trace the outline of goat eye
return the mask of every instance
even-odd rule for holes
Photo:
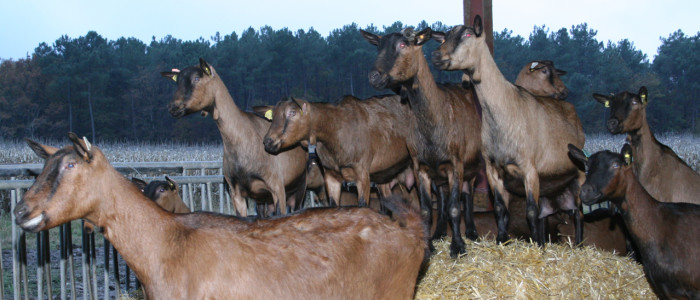
[[[611,165],[611,168],[615,169],[619,168],[619,164],[617,162],[613,162]]]
[[[287,116],[290,117],[291,117],[295,116],[296,112],[295,110],[290,110],[287,112]]]
[[[75,164],[74,162],[69,162],[66,167],[69,168],[74,168]]]
[[[194,77],[193,80],[195,82],[197,82],[201,79],[198,77]]]
[[[406,47],[406,44],[402,42],[402,43],[399,44],[399,48],[403,49],[404,48]]]
[[[161,187],[159,190],[160,193],[162,193],[166,190],[165,189]]]

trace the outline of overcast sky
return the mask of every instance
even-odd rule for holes
[[[250,26],[256,29],[268,24],[274,29],[286,27],[292,30],[313,28],[326,37],[332,30],[354,22],[363,28],[371,24],[381,28],[399,20],[408,25],[416,25],[424,19],[429,24],[439,21],[450,26],[463,23],[462,0],[441,0],[369,1],[365,0],[343,1],[324,0],[250,1],[178,1],[134,1],[130,0],[112,1],[51,1],[21,0],[2,3],[3,15],[0,19],[0,59],[22,59],[43,41],[50,45],[63,34],[75,39],[92,30],[112,41],[120,37],[135,37],[148,44],[154,35],[158,40],[168,34],[183,40],[193,40],[203,36],[207,40],[218,31],[223,36],[234,31],[239,34]],[[627,38],[652,61],[660,42],[660,37],[667,37],[679,28],[687,35],[694,36],[700,29],[700,0],[667,1],[635,0],[588,0],[584,1],[552,0],[493,0],[494,30],[500,31],[506,28],[527,39],[534,26],[544,25],[553,31],[587,22],[589,27],[598,31],[597,39],[606,43],[609,39],[614,42]]]

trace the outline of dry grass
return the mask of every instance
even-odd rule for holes
[[[164,142],[154,143],[111,142],[99,141],[94,143],[103,150],[111,162],[136,162],[159,161],[213,161],[222,160],[223,151],[221,144],[214,143],[210,144],[193,144],[187,145]],[[696,171],[700,171],[700,137],[689,134],[658,134],[657,139],[671,148]],[[28,147],[24,141],[16,141],[0,140],[0,164],[29,163],[44,163]],[[596,134],[587,136],[585,149],[591,153],[603,150],[610,150],[619,151],[625,142],[625,135]],[[39,141],[45,144],[59,147],[69,144],[67,140]]]
[[[111,142],[99,141],[95,143],[105,154],[110,162],[153,162],[176,161],[213,161],[222,160],[223,152],[223,146],[217,143],[207,144],[178,144],[166,142],[154,143]],[[5,164],[28,163],[43,163],[43,160],[36,156],[27,145],[24,141],[8,141],[0,140],[0,163]],[[38,140],[40,143],[61,148],[71,143],[66,139],[64,140]]]
[[[502,299],[506,298],[519,299],[656,299],[646,280],[641,266],[631,259],[589,247],[573,248],[567,245],[547,244],[544,249],[523,241],[515,241],[505,245],[500,245],[493,241],[467,242],[467,254],[456,259],[449,258],[449,241],[445,240],[436,243],[436,251],[431,259],[426,275],[417,286],[416,299]]]

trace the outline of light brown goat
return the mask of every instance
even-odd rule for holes
[[[149,299],[412,299],[419,270],[427,253],[426,234],[419,212],[408,207],[399,199],[387,199],[384,204],[391,210],[397,221],[366,208],[336,208],[310,209],[291,216],[262,220],[254,220],[203,212],[183,214],[172,214],[160,208],[111,166],[100,150],[70,133],[73,145],[58,149],[29,141],[31,148],[46,161],[43,171],[24,195],[14,212],[17,224],[25,230],[35,232],[48,229],[81,217],[104,228],[104,235],[116,248],[141,282]]]
[[[534,60],[524,66],[519,73],[514,84],[524,88],[534,95],[555,98],[563,101],[568,95],[568,89],[564,84],[560,77],[566,74],[566,72],[555,68],[553,62],[549,60]]]
[[[399,96],[394,96],[374,97],[362,100],[351,96],[345,96],[338,104],[314,103],[294,98],[279,102],[270,113],[272,123],[263,141],[266,151],[273,153],[301,142],[303,146],[317,145],[316,149],[323,168],[327,191],[332,202],[337,202],[340,198],[342,180],[356,182],[359,197],[358,201],[361,206],[367,205],[370,195],[370,182],[387,185],[411,163],[406,142],[412,122],[412,116],[407,106],[402,104]],[[390,187],[385,187],[382,192],[387,194]],[[272,108],[262,107],[264,111]]]
[[[401,33],[391,33],[384,36],[379,36],[365,31],[361,31],[364,38],[379,50],[373,69],[369,74],[370,83],[377,89],[389,88],[393,90],[400,90],[401,95],[407,99],[416,120],[408,144],[414,170],[418,173],[418,186],[422,211],[427,225],[432,221],[431,182],[438,186],[446,184],[449,186],[449,200],[445,209],[441,203],[438,207],[438,225],[443,224],[440,216],[448,215],[452,230],[452,242],[450,246],[450,253],[452,257],[465,252],[465,246],[460,232],[461,208],[461,199],[465,199],[466,236],[471,239],[477,239],[477,232],[472,218],[473,210],[472,185],[477,172],[483,165],[480,159],[481,140],[479,135],[481,124],[476,105],[477,101],[472,89],[454,85],[440,85],[435,82],[423,53],[423,45],[431,39],[430,27],[419,32],[414,32],[412,28],[407,28]],[[444,227],[438,227],[434,239],[445,233]]]
[[[268,122],[254,114],[242,111],[238,108],[219,75],[213,67],[200,58],[200,64],[185,69],[181,71],[161,72],[163,76],[175,80],[178,86],[173,99],[168,106],[170,114],[177,118],[200,111],[205,115],[211,114],[220,131],[224,148],[223,163],[223,173],[231,194],[233,205],[240,216],[247,216],[246,196],[261,201],[272,200],[282,214],[286,214],[287,195],[294,196],[296,201],[301,201],[304,194],[307,153],[300,147],[294,147],[277,155],[266,153],[262,143],[263,137],[269,126]]]
[[[433,37],[444,43],[432,54],[434,64],[440,69],[464,71],[473,83],[483,109],[481,137],[483,142],[482,152],[486,165],[487,176],[494,193],[494,203],[499,225],[498,240],[502,242],[508,239],[506,229],[508,220],[507,209],[511,193],[527,197],[527,217],[532,234],[538,243],[544,243],[544,223],[541,219],[540,196],[557,197],[565,192],[573,192],[574,202],[561,201],[560,208],[576,211],[577,234],[576,239],[577,245],[582,239],[582,217],[578,192],[585,175],[569,158],[567,148],[569,143],[582,147],[585,141],[580,120],[570,120],[562,101],[545,97],[537,97],[507,81],[498,68],[489,51],[482,33],[481,17],[476,16],[473,28],[457,25],[448,34],[434,33]]]
[[[634,158],[633,167],[635,173],[646,190],[658,201],[669,202],[682,202],[689,201],[700,205],[700,189],[700,176],[669,147],[659,142],[653,134],[646,118],[646,109],[648,102],[648,95],[646,87],[641,87],[637,94],[624,92],[609,96],[593,93],[593,97],[601,103],[610,108],[610,116],[607,122],[608,131],[613,134],[620,134],[627,133],[627,140],[631,146]]]
[[[149,183],[137,178],[131,178],[132,183],[136,184],[148,198],[156,202],[161,207],[167,211],[175,213],[186,213],[191,212],[180,196],[180,191],[177,183],[166,175],[165,177],[165,181],[159,180],[154,180]]]

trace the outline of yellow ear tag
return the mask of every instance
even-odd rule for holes
[[[640,94],[641,102],[644,103],[646,102],[647,95],[646,94],[642,94],[641,96]]]
[[[264,113],[266,114],[264,115],[266,119],[271,120],[272,120],[273,117],[272,110],[268,110]]]
[[[624,156],[625,161],[628,166],[630,164],[632,160],[631,159],[631,155],[629,153],[625,153]]]
[[[605,105],[606,108],[609,108],[610,106],[610,102],[609,101],[605,101],[604,105]]]
[[[177,79],[178,75],[173,75],[172,78],[173,81],[177,82]]]

